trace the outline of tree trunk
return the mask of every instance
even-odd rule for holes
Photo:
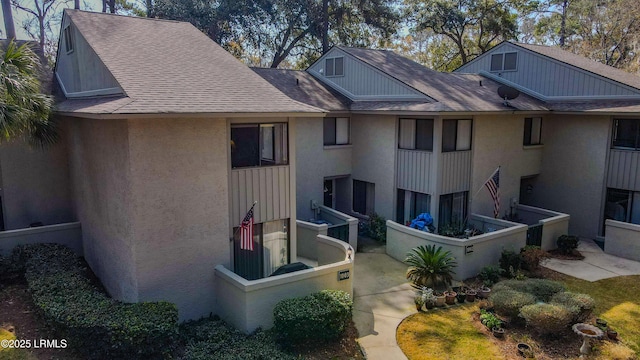
[[[80,8],[80,0],[74,0],[74,9],[79,10]]]
[[[568,0],[564,0],[562,4],[561,24],[560,33],[560,40],[559,38],[560,46],[561,48],[565,48],[566,32],[566,22],[567,14]]]
[[[107,0],[102,0],[102,12],[105,13],[107,12]]]
[[[45,49],[46,37],[45,30],[44,15],[38,18],[39,24],[39,37],[40,47],[42,51],[42,54],[45,54]]]
[[[327,53],[329,49],[328,33],[329,23],[329,0],[323,0],[323,10],[322,8],[323,13],[322,36],[322,53],[323,55]]]
[[[4,20],[6,32],[7,39],[16,39],[16,33],[14,24],[13,20],[12,11],[11,7],[10,0],[1,0]]]
[[[152,0],[146,0],[147,12],[147,17],[151,18],[154,17],[153,10],[153,4]]]
[[[109,3],[110,13],[115,14],[116,10],[116,5],[115,0],[109,0]]]

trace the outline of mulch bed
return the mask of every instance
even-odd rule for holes
[[[562,252],[557,249],[553,249],[555,250],[548,251],[550,257],[559,259],[568,260],[583,260],[584,256],[577,250],[573,250],[571,254],[566,254]]]
[[[0,288],[0,326],[6,327],[14,326],[17,339],[36,341],[40,339],[61,340],[61,338],[57,336],[45,325],[43,320],[37,312],[31,296],[27,289],[26,284],[19,283]],[[46,348],[32,348],[28,350],[36,359],[67,359],[71,360],[82,359],[78,354],[68,347],[64,349]]]

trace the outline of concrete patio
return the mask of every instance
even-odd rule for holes
[[[551,258],[544,260],[541,265],[552,270],[578,278],[592,282],[612,277],[632,275],[640,275],[640,262],[626,259],[607,254],[592,240],[588,239],[581,239],[577,250],[585,257],[583,260],[566,260]]]

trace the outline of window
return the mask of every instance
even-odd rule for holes
[[[537,145],[541,144],[541,128],[542,118],[538,117],[532,118],[525,118],[524,127],[524,134],[523,145],[527,146],[530,145]]]
[[[325,59],[325,76],[329,77],[334,76],[344,76],[344,57],[336,57],[334,58],[329,58]]]
[[[604,220],[610,219],[618,221],[640,224],[640,192],[635,192],[626,190],[607,188],[607,196],[605,208]]]
[[[397,200],[397,209],[396,214],[397,222],[401,224],[405,224],[416,218],[420,213],[430,213],[430,195],[401,189],[398,189]]]
[[[64,29],[65,45],[66,53],[70,53],[73,51],[74,47],[73,37],[71,25],[66,26]]]
[[[640,150],[640,119],[616,119],[614,122],[613,147],[637,150]]]
[[[280,123],[276,124],[269,124],[231,125],[231,148],[232,168],[261,166],[284,165],[288,163],[288,132],[286,123]]]
[[[324,136],[324,145],[330,146],[331,145],[344,145],[350,143],[350,118],[325,118],[324,121],[323,138]]]
[[[461,223],[465,221],[467,216],[467,210],[468,192],[461,192],[443,195],[440,196],[439,219],[439,228],[442,229],[443,227]]]
[[[443,121],[442,150],[443,152],[458,151],[471,150],[471,144],[472,120],[452,120],[448,119]]]
[[[239,275],[248,280],[253,280],[263,278],[269,276],[278,268],[289,263],[289,237],[288,233],[289,219],[284,219],[261,223],[254,224],[254,251],[244,250],[240,249],[240,232],[238,227],[234,228],[234,272]]]
[[[365,215],[372,215],[375,209],[374,205],[375,193],[375,184],[363,181],[353,180],[353,211]]]
[[[434,123],[432,119],[399,119],[399,136],[398,145],[400,149],[412,149],[429,151],[433,151],[433,131]]]
[[[491,64],[490,71],[513,71],[517,69],[517,52],[511,52],[507,53],[492,54],[491,58]]]

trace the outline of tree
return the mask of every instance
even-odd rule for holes
[[[632,71],[637,71],[638,64],[637,45],[640,40],[640,4],[635,0],[603,0],[596,2],[588,0],[571,0],[564,9],[565,16],[562,16],[562,11],[558,10],[540,18],[536,26],[536,34],[538,42],[555,42],[567,50],[584,56],[608,65]]]
[[[406,14],[411,18],[414,30],[418,31],[431,30],[439,39],[430,44],[429,50],[432,54],[434,66],[437,70],[452,70],[486,52],[503,40],[516,39],[518,26],[518,14],[526,14],[534,8],[535,2],[526,0],[407,0]]]
[[[57,34],[52,31],[52,25],[60,22],[61,18],[60,5],[69,6],[70,0],[11,0],[14,7],[24,12],[29,16],[23,23],[23,27],[30,37],[37,40],[42,52],[52,59],[55,55],[55,49],[57,45]]]
[[[13,19],[11,4],[10,0],[0,0],[2,5],[3,15],[5,25],[6,35],[8,39],[16,39],[16,34],[15,27]]]
[[[157,0],[154,6],[154,11],[157,17],[188,21],[205,32],[214,40],[227,48],[229,44],[233,44],[235,50],[242,49],[243,59],[270,58],[270,67],[277,67],[290,57],[299,57],[304,54],[312,57],[327,51],[332,43],[368,43],[375,35],[388,36],[395,31],[398,20],[391,0],[373,0],[369,1],[353,0],[226,0],[219,1],[203,0]]]
[[[24,135],[28,136],[33,145],[45,146],[54,143],[58,138],[55,124],[49,118],[52,111],[53,102],[52,98],[41,93],[41,84],[39,78],[41,74],[41,66],[39,57],[30,49],[28,43],[18,46],[12,39],[4,50],[0,50],[0,139],[9,140]]]

